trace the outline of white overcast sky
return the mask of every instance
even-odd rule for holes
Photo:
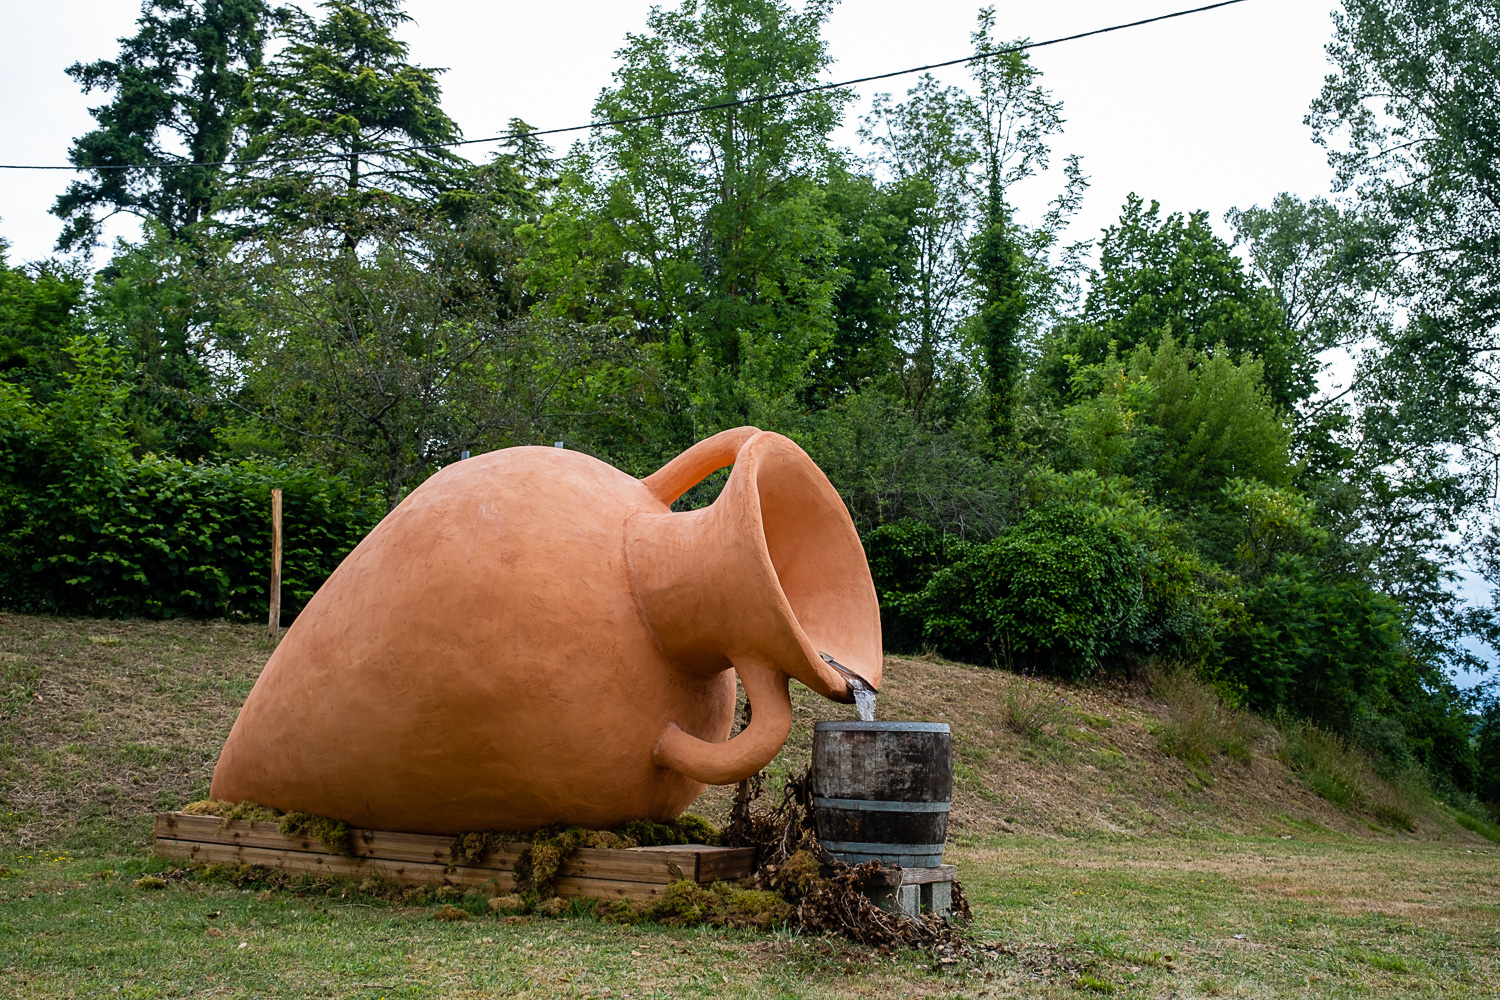
[[[1092,186],[1069,238],[1092,238],[1115,217],[1128,192],[1159,200],[1167,211],[1207,210],[1221,234],[1229,235],[1222,216],[1229,208],[1265,204],[1285,190],[1306,198],[1328,193],[1330,171],[1302,120],[1328,69],[1323,48],[1330,34],[1331,0],[1248,0],[1235,6],[1038,50],[1032,56],[1052,92],[1065,103],[1066,132],[1055,141],[1055,154],[1080,153]],[[553,0],[543,3],[483,3],[472,0],[407,0],[415,22],[403,31],[417,63],[449,70],[442,78],[445,108],[471,139],[496,133],[514,116],[542,129],[584,123],[614,67],[614,55],[627,33],[643,31],[651,3],[640,0]],[[10,4],[0,45],[0,163],[65,163],[69,142],[92,125],[86,109],[102,99],[83,95],[63,71],[72,62],[112,57],[140,11],[136,0],[20,1]],[[835,60],[828,79],[852,78],[964,56],[979,5],[971,0],[842,0],[825,31]],[[1000,38],[1046,39],[1198,6],[1203,0],[1055,0],[1048,3],[995,2]],[[0,236],[11,242],[11,263],[51,254],[60,223],[46,211],[70,176],[59,172],[0,171]],[[1041,177],[1015,192],[1023,222],[1036,219],[1058,187],[1057,177]],[[858,117],[875,91],[903,92],[913,77],[864,86],[838,139],[852,146]],[[950,83],[966,82],[965,69],[939,74]],[[123,220],[113,232],[130,237],[138,230]],[[1483,587],[1471,581],[1464,591],[1481,600]]]

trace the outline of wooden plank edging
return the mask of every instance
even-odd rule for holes
[[[227,844],[316,853],[329,853],[322,843],[313,838],[288,838],[282,834],[277,822],[235,820],[227,823],[217,817],[190,815],[179,813],[157,814],[155,831],[156,837],[206,843]],[[452,863],[453,837],[350,828],[351,844],[355,856],[445,865]],[[508,843],[478,861],[475,866],[511,871],[527,843]]]
[[[504,890],[514,886],[514,866],[528,843],[507,843],[478,860],[456,868],[452,863],[453,837],[356,829],[350,829],[354,858],[332,854],[315,838],[283,836],[276,822],[235,820],[227,822],[214,817],[162,812],[155,817],[156,853],[160,856],[186,858],[211,863],[246,863],[300,872],[318,872],[351,876],[374,875],[410,882],[476,885],[491,881]],[[754,848],[712,848],[694,844],[673,847],[614,850],[580,848],[564,861],[555,884],[560,895],[592,895],[606,898],[655,899],[661,887],[683,879],[702,882],[740,878],[752,872]]]
[[[943,882],[953,882],[956,878],[956,865],[946,864],[934,867],[888,868],[861,879],[866,886],[893,886],[920,885]]]
[[[361,857],[351,858],[321,853],[276,850],[267,848],[166,839],[157,839],[154,852],[159,856],[180,858],[207,863],[249,864],[295,872],[324,874],[348,877],[382,877],[404,882],[474,886],[492,882],[501,890],[513,889],[515,882],[513,873],[494,869],[463,867],[450,868],[442,865]]]

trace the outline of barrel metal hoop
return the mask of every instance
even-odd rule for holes
[[[821,721],[815,723],[814,732],[906,732],[951,733],[950,725],[945,723],[837,721]]]
[[[898,854],[907,855],[923,855],[942,854],[945,843],[927,844],[893,844],[862,842],[851,842],[824,840],[820,838],[820,842],[825,849],[838,853],[850,853],[880,855]]]
[[[925,813],[945,813],[951,811],[951,802],[932,802],[831,798],[813,796],[813,802],[816,807],[826,809],[844,809],[856,811]]]

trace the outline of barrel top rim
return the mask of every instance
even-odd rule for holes
[[[814,727],[814,732],[910,732],[951,733],[950,725],[946,723],[935,723],[888,721],[818,721]]]

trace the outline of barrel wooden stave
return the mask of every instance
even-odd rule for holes
[[[815,726],[812,787],[815,823],[823,847],[850,864],[877,860],[910,868],[940,865],[952,791],[951,734],[945,724],[895,723],[819,723]]]

